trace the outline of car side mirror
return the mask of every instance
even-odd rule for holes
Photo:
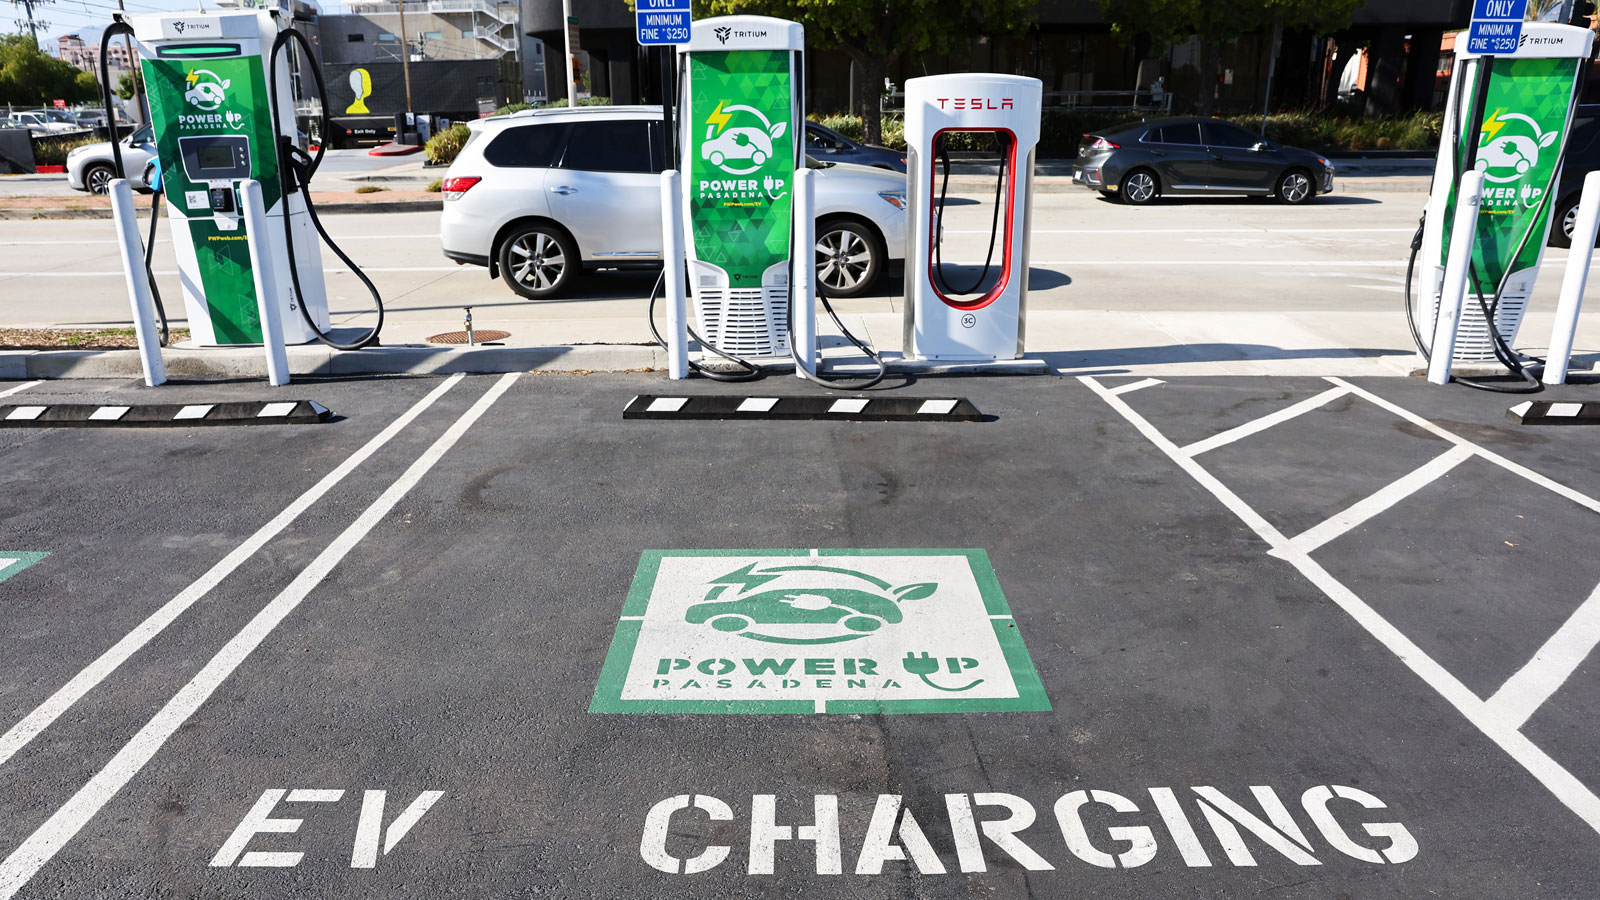
[[[1250,148],[1254,152],[1263,152],[1272,149],[1271,144],[1264,141],[1259,141]]]

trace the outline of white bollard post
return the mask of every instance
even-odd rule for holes
[[[260,183],[254,180],[246,180],[240,184],[241,204],[246,223],[248,246],[263,338],[263,344],[270,385],[281,386],[291,382],[279,309],[278,277],[268,235],[268,224]],[[288,234],[284,240],[293,239]]]
[[[667,340],[669,379],[680,380],[688,377],[687,317],[684,272],[686,260],[683,227],[683,212],[681,200],[681,177],[678,171],[669,169],[661,173],[662,234],[663,246],[662,253],[664,294],[667,306]]]
[[[806,377],[801,370],[815,374],[818,368],[816,315],[815,214],[814,173],[803,165],[796,170],[793,197],[792,252],[794,279],[791,292],[793,331],[790,340],[796,342],[795,351],[797,358],[796,377]]]
[[[165,384],[167,377],[161,352],[159,332],[155,314],[154,298],[145,264],[131,187],[126,179],[116,178],[109,186],[114,221],[118,232],[118,244],[128,286],[128,292],[145,384],[152,387]]]
[[[1584,293],[1590,270],[1597,234],[1600,230],[1600,170],[1585,175],[1565,272],[1557,307],[1542,382],[1553,385],[1565,383]],[[1553,227],[1561,227],[1561,223],[1555,222]]]
[[[1439,385],[1448,384],[1461,311],[1469,285],[1469,276],[1472,254],[1476,241],[1477,225],[1484,180],[1483,172],[1470,170],[1462,176],[1457,192],[1457,202],[1443,280],[1439,307],[1431,349],[1427,380]],[[1495,327],[1491,321],[1487,327]]]

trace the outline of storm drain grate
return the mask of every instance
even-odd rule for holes
[[[464,345],[468,343],[467,331],[456,331],[432,336],[426,339],[429,343],[453,345]],[[511,336],[509,332],[496,330],[474,330],[473,338],[476,343],[481,344],[486,342],[501,341]]]

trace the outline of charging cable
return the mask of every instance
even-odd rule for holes
[[[1007,139],[1002,133],[996,132],[996,141],[1000,151],[998,165],[995,197],[989,244],[983,267],[977,279],[970,287],[960,290],[952,289],[945,274],[942,256],[942,240],[950,175],[950,155],[945,134],[938,135],[936,151],[941,161],[943,172],[938,210],[939,224],[934,237],[935,264],[933,268],[933,277],[942,293],[948,296],[961,296],[975,293],[987,279],[999,231],[1000,208],[1006,179],[1011,176],[1006,149]]]
[[[101,41],[100,62],[100,82],[103,104],[107,119],[107,131],[112,150],[115,177],[128,179],[121,150],[121,140],[117,132],[116,110],[113,104],[108,68],[110,40],[116,35],[126,35],[132,42],[134,32],[132,26],[122,21],[116,21],[103,32]],[[163,347],[168,345],[170,337],[169,321],[152,268],[152,260],[158,219],[160,214],[162,195],[159,166],[156,167],[156,177],[149,185],[152,192],[151,216],[148,235],[143,249],[144,264],[159,323],[159,344]],[[134,77],[136,109],[142,110],[148,109],[142,77]]]
[[[385,315],[383,301],[373,282],[327,233],[318,216],[309,189],[310,180],[320,165],[326,150],[325,137],[329,132],[327,113],[329,101],[322,73],[309,42],[303,34],[293,27],[280,31],[271,48],[268,79],[273,130],[277,139],[276,150],[280,183],[280,214],[292,285],[301,315],[306,324],[323,344],[339,350],[357,350],[377,343]],[[289,198],[296,191],[301,193],[310,220],[323,241],[363,284],[371,295],[378,319],[371,329],[354,342],[338,342],[317,326],[306,304],[297,269],[294,237],[291,232]],[[281,126],[280,91],[276,90],[278,65],[281,52],[292,40],[300,45],[304,66],[313,74],[319,97],[320,135],[315,156],[309,155],[299,148],[292,137],[284,134]]]

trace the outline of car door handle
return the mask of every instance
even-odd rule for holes
[[[1212,153],[1211,156],[1212,160],[1221,161],[1225,160],[1225,157],[1223,155]]]
[[[1163,156],[1167,155],[1165,151],[1157,150],[1151,150],[1150,152],[1152,156]]]
[[[579,190],[575,187],[564,185],[559,186],[553,186],[549,188],[550,192],[562,195],[566,195],[575,193]]]

